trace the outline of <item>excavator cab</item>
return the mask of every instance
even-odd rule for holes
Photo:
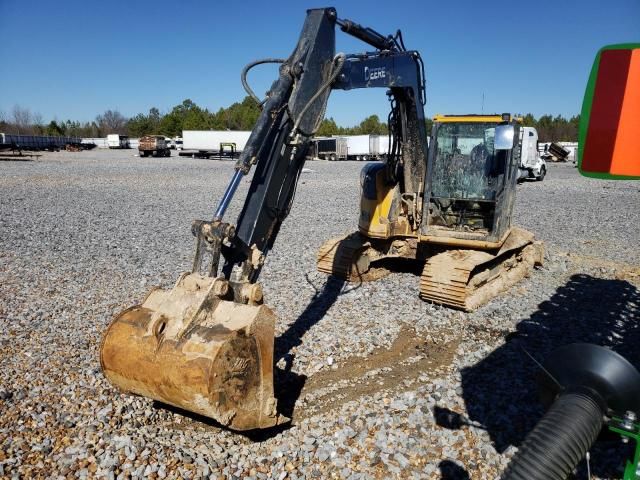
[[[497,115],[437,115],[434,119],[428,151],[421,160],[403,159],[401,181],[389,181],[390,164],[369,164],[362,170],[360,212],[358,232],[329,240],[319,249],[318,270],[352,281],[363,281],[380,277],[393,269],[393,261],[419,262],[422,266],[419,295],[424,300],[467,311],[474,310],[526,276],[534,266],[542,263],[543,249],[531,233],[511,225],[521,150],[519,142],[520,120],[508,114]],[[403,139],[402,151],[414,152],[418,150],[407,132],[393,132],[393,139]],[[403,191],[403,186],[418,178],[423,181],[417,193]],[[425,166],[423,170],[414,168],[420,160]],[[376,275],[368,275],[373,268]]]
[[[424,205],[422,232],[426,235],[499,243],[509,231],[514,200],[520,149],[514,148],[513,138],[518,138],[519,125],[508,113],[501,116],[436,116],[432,130],[428,163],[427,189],[424,196],[429,199]],[[507,127],[514,129],[511,144],[501,146],[509,148],[496,148],[496,129],[503,129]]]

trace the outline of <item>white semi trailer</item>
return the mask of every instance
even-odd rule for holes
[[[347,159],[349,160],[364,161],[382,159],[386,154],[388,149],[388,137],[384,135],[365,134],[367,135],[358,135],[344,136],[347,140]]]
[[[353,160],[362,161],[383,159],[387,155],[389,148],[389,137],[386,135],[365,135],[343,135],[317,139],[324,144],[330,145],[332,138],[335,145],[334,154],[329,157],[330,160]],[[326,151],[331,150],[327,147],[323,147],[319,144],[317,145]],[[318,157],[323,158],[320,154]],[[346,145],[343,148],[342,144]]]
[[[209,158],[215,155],[219,157],[232,155],[243,150],[248,140],[251,133],[250,131],[206,131],[184,130],[182,136],[183,146],[180,155],[202,158]]]

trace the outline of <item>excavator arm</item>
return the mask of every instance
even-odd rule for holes
[[[348,20],[338,20],[334,8],[309,10],[298,44],[292,55],[281,65],[279,79],[273,84],[258,121],[235,167],[235,173],[223,196],[211,222],[199,221],[194,224],[194,234],[199,238],[194,271],[203,269],[203,251],[210,250],[213,260],[208,269],[209,275],[217,277],[221,254],[226,260],[222,272],[234,290],[236,301],[246,302],[247,298],[241,294],[247,284],[256,282],[265,257],[275,242],[281,223],[289,213],[296,187],[312,137],[322,121],[331,89],[387,88],[392,99],[391,134],[392,143],[388,163],[389,182],[400,182],[402,192],[418,203],[422,190],[422,180],[425,176],[426,140],[423,106],[425,100],[423,65],[418,52],[405,50],[398,32],[397,37],[385,36]],[[242,178],[255,164],[255,170],[243,208],[234,227],[222,221],[224,214]],[[335,28],[337,24],[346,32],[379,49],[375,52],[351,55],[335,54]]]
[[[193,222],[192,230],[196,238],[196,251],[192,271],[181,276],[171,290],[153,289],[142,302],[118,314],[107,329],[101,347],[101,364],[105,376],[124,391],[144,396],[212,418],[231,429],[242,430],[271,427],[288,420],[278,413],[273,384],[273,353],[275,314],[263,303],[262,292],[257,280],[266,256],[273,246],[282,223],[289,212],[311,139],[322,121],[331,89],[381,87],[389,89],[392,100],[390,124],[393,141],[386,167],[388,182],[398,184],[405,195],[417,201],[421,193],[424,174],[426,154],[426,135],[424,121],[424,78],[420,56],[404,48],[401,35],[385,36],[347,20],[339,20],[334,8],[309,10],[297,46],[289,58],[282,62],[278,76],[262,105],[262,111],[235,168],[234,174],[211,220]],[[335,54],[335,26],[376,48],[376,52],[357,55]],[[241,212],[235,224],[225,222],[224,215],[243,177],[254,168],[254,172]]]

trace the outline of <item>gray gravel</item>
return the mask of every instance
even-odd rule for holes
[[[233,163],[182,158],[140,159],[131,150],[47,154],[33,162],[0,161],[0,477],[204,478],[448,478],[495,478],[542,413],[535,396],[535,367],[523,350],[540,359],[557,345],[586,340],[612,346],[637,362],[639,294],[640,184],[582,179],[571,165],[551,165],[546,180],[519,185],[515,221],[546,242],[547,262],[528,279],[471,315],[424,303],[417,298],[418,278],[412,273],[394,273],[377,282],[346,286],[315,271],[315,253],[323,241],[356,228],[360,163],[311,162],[302,177],[295,204],[262,273],[266,302],[279,316],[276,345],[278,366],[288,371],[278,373],[280,402],[294,411],[294,426],[269,434],[239,435],[169,410],[146,399],[123,395],[110,386],[99,371],[98,351],[101,334],[114,313],[141,300],[151,285],[172,286],[179,273],[189,268],[194,247],[190,220],[209,217],[231,174]],[[612,441],[599,443],[592,455],[593,478],[616,478],[627,450]],[[417,342],[413,352],[402,346],[399,332]],[[396,351],[401,362],[388,361],[388,351]],[[235,218],[241,205],[234,204],[228,218]]]

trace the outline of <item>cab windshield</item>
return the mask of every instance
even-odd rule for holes
[[[432,176],[432,196],[439,198],[478,200],[494,200],[504,177],[505,169],[505,156],[501,154],[497,155],[494,148],[495,123],[475,123],[444,123],[439,126],[437,132],[437,149],[434,162]]]

